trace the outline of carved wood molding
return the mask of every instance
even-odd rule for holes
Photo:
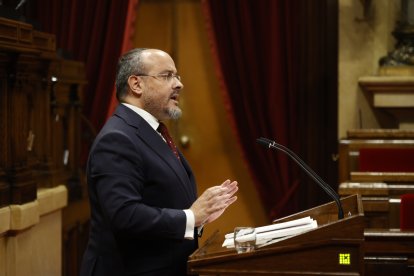
[[[16,52],[15,51],[19,51],[17,52],[38,54],[44,57],[48,57],[53,58],[56,54],[56,40],[55,35],[41,32],[34,30],[32,25],[25,23],[12,20],[0,17],[0,49],[5,50]]]

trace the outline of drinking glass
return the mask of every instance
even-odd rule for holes
[[[241,253],[250,252],[254,250],[256,245],[256,231],[254,227],[236,227],[234,230],[234,243],[237,253]]]

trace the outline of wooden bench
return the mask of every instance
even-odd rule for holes
[[[370,130],[352,130],[348,131],[346,139],[341,139],[339,145],[339,185],[338,192],[341,196],[345,196],[358,193],[362,196],[367,228],[399,228],[400,224],[400,196],[407,193],[414,193],[414,130],[380,129],[372,129]]]
[[[402,194],[410,193],[414,193],[414,185],[408,184],[401,182],[393,182],[389,183],[383,182],[344,182],[339,185],[338,193],[342,197],[354,194],[360,194],[362,198],[366,228],[399,228],[400,224],[400,198]]]
[[[339,181],[341,182],[350,180],[352,172],[361,172],[362,170],[366,172],[414,172],[414,143],[414,139],[341,139],[339,143]],[[370,160],[375,160],[375,164],[369,164]],[[383,155],[382,160],[377,157]],[[397,170],[400,165],[401,171]],[[410,162],[401,162],[406,160]],[[398,160],[401,164],[397,164]],[[378,171],[374,169],[378,167]]]
[[[399,276],[414,275],[414,231],[402,231],[399,229],[369,229],[364,231],[365,244],[364,245],[365,255],[364,253],[365,273],[366,276],[389,276],[387,275]]]

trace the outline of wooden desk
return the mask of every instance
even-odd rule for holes
[[[360,196],[354,195],[340,200],[346,217],[338,221],[337,206],[332,202],[278,220],[274,223],[287,221],[309,216],[318,221],[318,227],[301,234],[295,235],[276,243],[259,248],[252,252],[237,254],[234,250],[222,248],[224,233],[219,233],[212,236],[197,250],[190,257],[188,263],[189,273],[204,275],[314,275],[341,275],[345,276],[354,275],[363,275],[364,266],[363,259],[363,212]]]

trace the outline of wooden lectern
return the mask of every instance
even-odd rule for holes
[[[275,221],[279,223],[309,216],[318,221],[318,227],[314,229],[257,249],[253,252],[237,254],[235,250],[222,247],[225,233],[216,232],[196,251],[188,259],[188,270],[189,274],[210,275],[332,275],[364,275],[364,254],[363,250],[364,238],[364,217],[361,198],[358,194],[341,199],[344,212],[344,219],[338,220],[338,209],[334,201]]]

